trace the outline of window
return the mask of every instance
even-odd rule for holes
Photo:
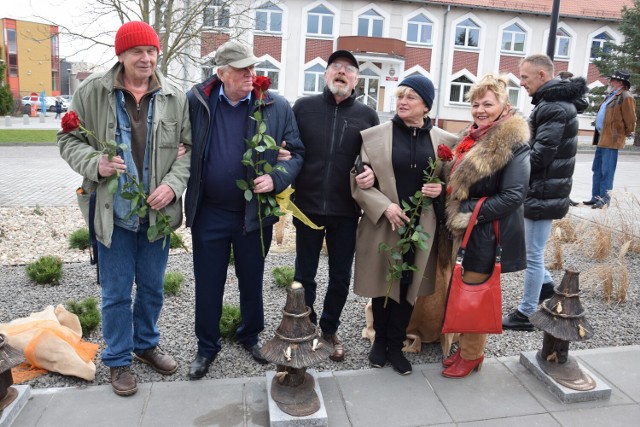
[[[597,35],[593,38],[591,48],[590,55],[590,59],[600,59],[600,55],[602,52],[607,53],[611,52],[611,47],[606,43],[611,43],[613,39],[605,32],[604,32]]]
[[[470,89],[473,82],[465,76],[462,76],[452,81],[450,95],[450,102],[461,103],[465,103],[465,95]]]
[[[18,75],[17,45],[16,33],[16,29],[6,29],[7,39],[7,45],[9,64],[9,75],[12,77],[17,77]]]
[[[512,24],[503,30],[502,38],[501,51],[504,52],[523,53],[525,45],[526,34],[520,26],[516,24]]]
[[[215,61],[213,58],[208,60],[203,64],[202,69],[203,80],[206,80],[213,76],[215,68]]]
[[[268,60],[259,63],[255,65],[255,71],[257,76],[266,76],[270,78],[271,82],[270,90],[276,91],[277,93],[279,86],[279,74],[280,70],[273,64]]]
[[[211,0],[204,10],[203,25],[206,27],[225,28],[229,28],[230,10],[228,6],[227,0]]]
[[[310,10],[307,16],[307,35],[314,35],[331,36],[333,32],[333,14],[327,7],[320,5]]]
[[[271,2],[267,2],[257,9],[256,14],[256,18],[255,29],[259,31],[278,33],[282,32],[282,10]]]
[[[431,45],[432,43],[432,39],[433,23],[426,17],[422,13],[409,20],[407,31],[407,42],[420,44]]]
[[[515,109],[518,105],[519,101],[520,90],[520,86],[517,84],[511,81],[509,81],[507,90],[509,98],[509,102]]]
[[[304,79],[304,93],[318,93],[323,91],[325,85],[324,76],[325,69],[321,65],[317,64],[305,70]]]
[[[556,33],[556,37],[555,54],[556,57],[568,57],[570,48],[571,37],[567,32],[562,29],[558,29]]]
[[[358,20],[358,36],[381,37],[383,36],[383,24],[384,22],[383,17],[372,9],[371,9],[361,15]]]
[[[475,22],[470,19],[465,19],[465,20],[456,25],[456,33],[455,44],[456,46],[473,47],[478,47],[479,36],[480,28]]]

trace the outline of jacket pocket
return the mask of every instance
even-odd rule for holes
[[[178,134],[178,123],[175,121],[168,121],[162,120],[160,122],[158,140],[158,146],[161,148],[172,148],[177,149],[179,141]]]

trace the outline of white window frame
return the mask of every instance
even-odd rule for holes
[[[590,61],[597,60],[601,58],[600,56],[593,56],[594,45],[597,44],[599,45],[599,49],[602,50],[604,47],[605,43],[609,42],[610,43],[614,43],[614,37],[606,31],[601,31],[593,37],[592,36],[590,46],[589,53],[589,57]],[[597,38],[601,35],[605,35],[609,39],[603,38]]]
[[[385,22],[384,17],[380,15],[377,11],[371,8],[366,11],[358,16],[358,25],[356,28],[357,34],[358,36],[375,37],[384,37],[384,26]],[[360,34],[360,21],[366,21],[367,27],[367,34]],[[375,23],[380,23],[380,34],[374,34]],[[367,13],[372,12],[371,15]]]
[[[315,94],[323,93],[322,92],[325,86],[324,73],[326,69],[326,64],[324,67],[319,61],[315,61],[305,66],[303,72],[302,91],[304,95]],[[308,73],[309,75],[313,74],[315,79],[315,91],[309,91],[305,89],[306,80]],[[313,68],[317,68],[317,70],[310,71]]]
[[[451,79],[448,86],[447,101],[448,105],[463,106],[469,106],[468,102],[465,98],[465,94],[471,87],[475,83],[473,76],[465,69],[454,75]],[[461,86],[460,95],[461,100],[451,100],[451,96],[453,91],[453,86]],[[471,81],[470,83],[454,82],[458,79],[463,77]],[[465,87],[467,89],[465,92]]]
[[[259,33],[282,34],[283,30],[284,22],[284,13],[283,9],[271,1],[267,1],[260,6],[256,9],[255,22],[254,30]],[[262,13],[266,15],[265,29],[257,29],[258,19],[258,13]],[[280,15],[280,30],[272,30],[272,17],[275,15]]]
[[[269,90],[279,93],[281,84],[282,70],[279,64],[269,55],[264,55],[259,63],[255,64],[255,72],[257,76],[266,76],[271,78],[271,85]],[[269,72],[278,74],[277,84],[274,86],[274,79],[269,76]],[[259,66],[266,62],[270,63],[274,68],[261,67]]]
[[[406,34],[405,38],[408,43],[417,45],[428,46],[433,46],[434,28],[434,23],[432,19],[424,13],[418,13],[409,18],[406,25]],[[409,40],[409,27],[413,25],[417,26],[417,40]],[[426,42],[421,42],[421,36],[425,30],[427,31],[426,27],[430,27],[430,36]],[[425,19],[429,22],[414,22],[415,19],[420,17]]]
[[[522,54],[526,51],[527,41],[527,33],[524,28],[514,21],[513,23],[511,23],[502,30],[500,41],[500,49],[501,53],[509,53]],[[515,49],[516,42],[515,38],[519,35],[523,35],[524,39],[522,43],[522,50]],[[510,35],[510,40],[511,48],[507,49],[503,48],[503,42],[506,35]],[[513,26],[517,26],[521,31],[515,31],[508,28]]]
[[[556,33],[556,37],[554,51],[554,58],[561,58],[565,59],[571,57],[572,43],[572,37],[570,33],[566,29],[558,27]],[[567,43],[566,48],[567,51],[566,54],[560,54],[559,49],[561,42],[566,40]],[[562,32],[564,34],[558,34]]]
[[[306,35],[313,37],[332,37],[334,33],[334,28],[335,24],[336,14],[324,4],[321,3],[313,7],[307,12],[306,17],[307,18],[306,23],[307,26],[306,31]],[[318,32],[310,32],[309,27],[309,19],[312,15],[318,18]],[[322,30],[325,19],[331,19],[331,33],[324,33]],[[313,12],[312,10],[317,8],[322,6],[327,12]]]
[[[227,0],[210,0],[203,12],[203,28],[229,29],[231,25],[231,10],[230,5]],[[226,21],[227,19],[226,25],[220,25],[220,11],[227,11]],[[206,21],[205,16],[207,13],[207,11],[212,11],[213,21],[213,25],[209,25]]]
[[[474,18],[470,17],[466,17],[455,24],[454,29],[454,44],[455,48],[477,49],[479,50],[481,44],[480,40],[482,31],[482,27]],[[476,42],[478,46],[469,45],[469,31],[477,30],[478,34]],[[463,28],[465,33],[465,42],[463,45],[457,44],[457,36],[459,28]],[[474,23],[475,27],[470,26],[461,24],[467,20],[468,20]]]

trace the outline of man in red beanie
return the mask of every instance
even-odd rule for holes
[[[180,225],[182,218],[182,196],[188,181],[190,164],[191,130],[186,96],[180,89],[168,82],[156,68],[160,44],[155,29],[143,22],[128,22],[121,26],[116,35],[114,47],[119,60],[107,73],[91,75],[76,91],[72,105],[83,127],[94,133],[94,137],[78,130],[58,133],[58,142],[61,155],[72,169],[84,177],[82,185],[77,191],[80,207],[97,241],[97,258],[102,295],[103,335],[107,345],[101,355],[103,363],[110,368],[111,382],[114,392],[122,396],[133,395],[137,390],[136,377],[130,368],[133,358],[149,365],[161,374],[170,375],[177,370],[177,362],[158,346],[160,336],[157,323],[163,303],[163,285],[169,247],[161,234],[151,242],[146,232],[156,224],[158,210],[168,215],[173,229]],[[132,178],[142,184],[147,195],[148,214],[139,216],[137,206],[122,196],[121,190]],[[111,158],[103,153],[101,141],[112,141],[127,147]],[[118,175],[118,188],[114,193],[109,190],[108,177]],[[135,299],[132,304],[132,284],[136,283]]]

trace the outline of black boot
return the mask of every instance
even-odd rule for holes
[[[540,294],[539,299],[539,304],[540,304],[547,299],[551,298],[555,293],[554,290],[554,286],[555,286],[553,282],[549,282],[547,283],[543,283]]]
[[[391,363],[393,369],[401,375],[407,375],[412,372],[412,368],[411,364],[404,355],[402,351],[407,328],[410,320],[413,308],[406,300],[407,291],[409,284],[401,284],[400,301],[399,304],[389,298],[387,307],[389,311],[388,334],[387,361]]]
[[[381,368],[386,364],[387,340],[387,326],[389,315],[389,309],[384,307],[384,297],[379,298],[373,298],[372,301],[373,326],[375,331],[375,340],[370,350],[368,358],[372,367]]]

